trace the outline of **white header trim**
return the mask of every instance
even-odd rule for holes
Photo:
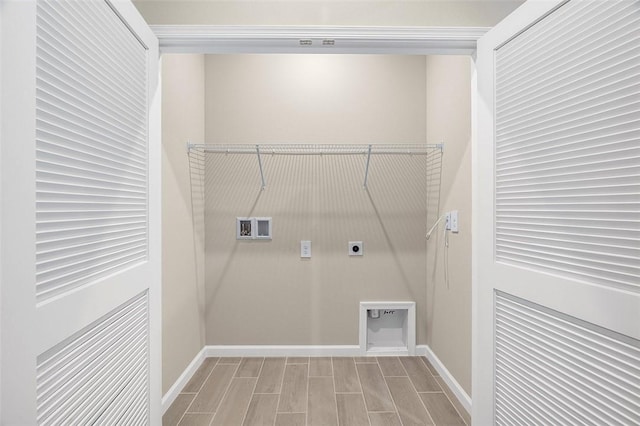
[[[347,27],[317,26],[305,27],[283,26],[226,26],[156,25],[151,27],[160,41],[161,51],[165,53],[206,53],[210,54],[237,53],[320,53],[333,54],[337,53],[384,54],[446,54],[469,55],[475,53],[477,40],[490,29],[483,27]]]

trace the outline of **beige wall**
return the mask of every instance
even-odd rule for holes
[[[428,272],[427,281],[427,343],[467,393],[471,394],[471,183],[471,144],[470,57],[428,56],[427,61],[427,135],[429,140],[443,141],[445,145],[443,160],[440,193],[440,213],[455,210],[459,210],[459,234],[449,233],[448,255],[444,244],[442,226],[438,227],[428,242],[427,251]],[[429,223],[435,223],[438,212],[429,208]],[[449,283],[445,282],[445,267]]]
[[[202,141],[204,137],[204,55],[164,55],[162,59],[162,94],[163,98],[162,113],[162,187],[163,279],[162,337],[163,341],[163,394],[170,388],[205,344],[204,316],[203,243],[199,232],[194,233],[189,159],[186,152],[186,140]]]
[[[134,2],[149,24],[250,25],[279,25],[370,26],[493,26],[524,1],[516,0],[480,0],[470,1],[456,0],[388,1],[383,0],[347,1],[334,0],[318,1],[309,0],[295,1],[260,1],[250,0],[242,1],[214,0],[196,1],[166,0],[139,0]]]
[[[206,96],[206,136],[210,143],[423,143],[426,139],[424,57],[383,55],[326,55],[298,54],[294,55],[207,55]]]
[[[362,188],[366,158],[326,156],[264,156],[264,165],[267,188],[261,192],[257,158],[251,155],[211,155],[207,156],[206,285],[207,306],[206,325],[207,344],[273,344],[358,345],[358,302],[369,300],[413,300],[417,301],[418,343],[425,344],[426,244],[425,240],[426,192],[426,157],[374,157],[371,164],[368,193]],[[425,58],[416,56],[235,55],[206,57],[206,133],[208,143],[267,143],[271,142],[324,143],[424,143],[426,133]],[[273,218],[273,241],[236,241],[234,219],[238,216],[269,216]],[[349,240],[364,241],[364,257],[348,257],[347,250]],[[312,240],[312,259],[300,259],[300,240]]]

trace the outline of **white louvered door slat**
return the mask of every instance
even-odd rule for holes
[[[473,366],[474,423],[506,425],[552,424],[581,425],[619,424],[630,425],[640,424],[640,0],[558,0],[527,2],[478,42],[478,115],[479,137],[474,161],[477,166],[474,235],[474,319]]]

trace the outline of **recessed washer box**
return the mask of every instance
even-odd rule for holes
[[[393,302],[360,302],[360,330],[359,337],[360,351],[363,356],[415,355],[415,331],[416,325],[415,302]]]
[[[265,239],[269,240],[272,239],[272,217],[236,217],[236,237],[238,240],[245,239]]]

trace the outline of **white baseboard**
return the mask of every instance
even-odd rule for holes
[[[206,347],[204,347],[195,357],[167,392],[162,399],[162,413],[164,414],[175,400],[179,394],[202,364],[207,355],[206,354]]]
[[[361,350],[358,345],[210,345],[204,347],[205,357],[251,357],[262,356],[266,357],[281,356],[362,356]],[[407,355],[407,350],[380,354],[370,352],[369,355],[376,356],[400,356]],[[416,356],[426,356],[430,349],[425,345],[416,345]]]
[[[299,356],[361,356],[360,345],[234,345],[207,345],[201,350],[164,396],[162,400],[162,413],[166,411],[175,400],[180,392],[199,368],[205,358],[210,357],[266,357]],[[430,348],[426,345],[416,345],[416,356],[426,356],[467,412],[471,413],[471,399]]]
[[[271,357],[294,356],[361,356],[359,345],[250,345],[211,345],[204,348],[207,357]]]
[[[438,372],[447,385],[463,407],[469,414],[471,413],[472,401],[470,397],[451,374],[431,349],[431,348],[425,345],[420,347],[425,349],[425,354],[424,354]]]

